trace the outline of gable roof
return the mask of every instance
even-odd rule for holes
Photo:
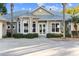
[[[37,17],[43,20],[43,19],[46,20],[57,20],[55,19],[62,20],[63,18],[63,14],[57,11],[50,11],[46,9],[43,7],[37,7],[37,8],[31,11],[24,10],[13,12],[13,19],[15,19],[20,16],[35,16],[33,15],[32,14],[32,13],[39,9],[40,8],[41,8],[50,13],[52,15],[42,15],[44,16],[40,15],[36,15],[35,17]],[[11,20],[11,14],[9,12],[8,14],[1,16],[0,17],[1,18],[5,18],[7,20]],[[66,19],[67,21],[70,17],[70,15],[68,14],[66,14]]]
[[[32,11],[32,14],[36,11],[40,9],[42,9],[46,11],[52,15],[55,15],[48,10],[43,7],[38,7]]]

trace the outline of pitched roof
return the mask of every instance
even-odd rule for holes
[[[33,15],[32,14],[33,12],[40,8],[44,9],[45,10],[50,13],[52,14],[50,15],[46,15],[40,16],[42,15],[37,15],[34,17],[37,17],[41,20],[57,20],[55,19],[62,20],[63,18],[63,14],[59,12],[55,11],[50,11],[46,9],[43,7],[39,7],[34,10],[30,11],[24,10],[13,12],[13,18],[15,19],[20,16],[25,16],[23,15],[27,16],[35,16]],[[6,20],[10,20],[11,18],[10,12],[9,14],[1,16],[0,17],[1,18],[5,18]],[[67,21],[70,17],[71,19],[70,15],[66,14],[66,19]]]
[[[39,9],[41,8],[42,9],[46,11],[52,15],[54,14],[52,13],[48,10],[43,7],[39,7],[35,9],[31,12],[33,13]]]

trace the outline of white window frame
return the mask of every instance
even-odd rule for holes
[[[60,22],[55,22],[51,22],[51,31],[52,33],[60,33],[60,26]],[[55,32],[52,32],[52,24],[54,23],[55,25]],[[58,23],[59,25],[59,31],[57,32],[56,31],[56,23]]]
[[[29,22],[28,20],[24,20],[23,23],[23,34],[25,34],[29,33]],[[25,29],[24,24],[24,23],[28,23],[28,27],[26,28],[28,31],[28,32],[24,32]]]

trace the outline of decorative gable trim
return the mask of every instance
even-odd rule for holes
[[[49,14],[53,15],[55,15],[46,9],[42,7],[39,7],[35,9],[32,11],[32,14],[41,8],[42,9],[49,13]]]

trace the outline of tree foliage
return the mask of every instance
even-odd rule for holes
[[[74,14],[79,13],[79,6],[77,6],[73,8],[66,8],[66,9],[65,13],[73,15]]]
[[[0,3],[0,14],[3,15],[7,13],[7,9],[4,3]]]

